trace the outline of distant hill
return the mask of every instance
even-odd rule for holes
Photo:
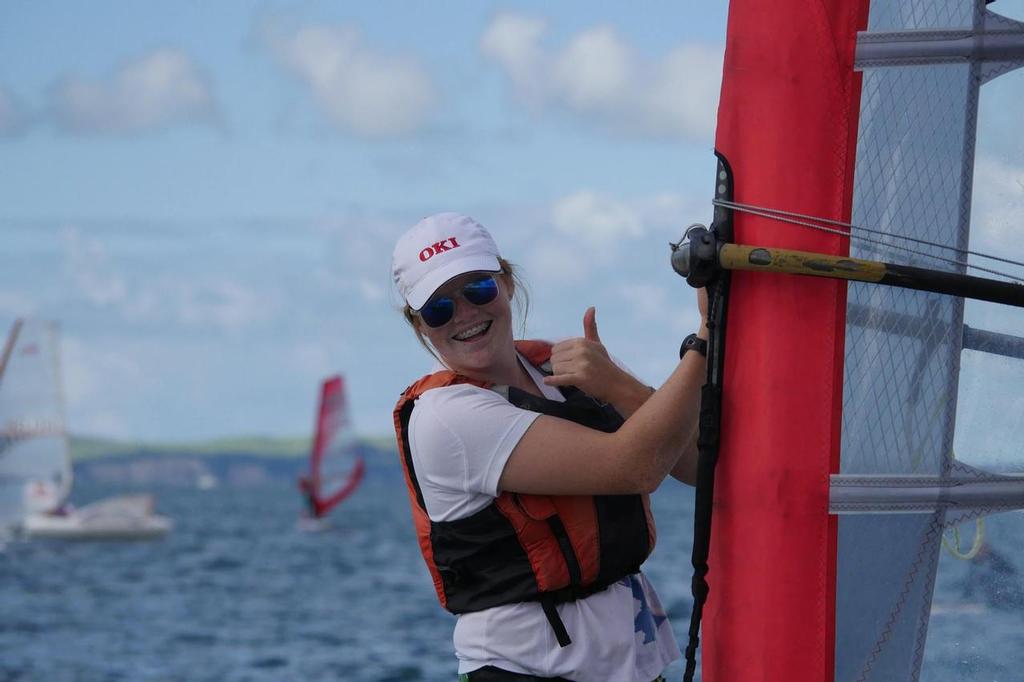
[[[304,458],[311,447],[311,439],[307,437],[286,438],[259,436],[247,436],[215,439],[206,441],[175,443],[128,442],[102,438],[71,436],[72,459],[76,462],[102,458],[150,455],[192,456],[199,457],[237,454],[257,457],[280,458]],[[377,439],[374,447],[381,442]]]
[[[305,470],[311,442],[310,438],[278,438],[258,436],[247,436],[189,443],[138,443],[91,437],[71,437],[71,447],[76,479],[123,486],[150,485],[198,486],[221,485],[239,486],[258,485],[280,480],[294,481]],[[396,473],[397,457],[394,439],[382,438],[359,439],[358,446],[366,458],[369,474]]]

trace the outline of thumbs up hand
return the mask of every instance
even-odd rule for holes
[[[584,340],[595,342],[600,345],[601,341],[597,330],[596,315],[596,308],[592,306],[585,311],[583,320],[584,336]]]
[[[613,402],[613,396],[619,395],[616,388],[626,381],[636,382],[636,380],[612,361],[599,336],[596,320],[596,312],[594,307],[589,307],[583,315],[583,337],[572,338],[558,343],[552,347],[551,362],[553,374],[544,379],[545,383],[552,386],[574,386],[589,395],[603,402]]]

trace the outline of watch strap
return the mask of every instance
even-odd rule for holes
[[[700,338],[696,333],[692,333],[685,337],[680,347],[679,356],[681,359],[688,350],[695,350],[701,355],[705,357],[707,356],[707,340]]]

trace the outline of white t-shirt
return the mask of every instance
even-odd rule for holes
[[[455,628],[454,642],[460,674],[488,665],[511,671],[545,677],[563,677],[579,682],[649,682],[681,655],[667,617],[653,588],[642,573],[636,573],[587,598],[557,605],[558,612],[573,642],[561,648],[539,602],[517,603],[459,615]],[[424,391],[411,415],[408,431],[411,455],[428,515],[433,521],[449,521],[469,516],[493,502],[503,468],[514,447],[539,414],[515,407],[494,391],[462,384]],[[520,356],[520,360],[547,399],[565,400],[557,389],[543,384],[540,373]]]

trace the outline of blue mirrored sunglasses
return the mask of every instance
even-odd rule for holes
[[[429,299],[417,313],[426,325],[432,328],[441,327],[452,319],[455,309],[455,300],[450,296],[439,296]],[[460,290],[463,298],[470,303],[479,306],[485,305],[493,301],[498,295],[498,283],[492,275],[486,275],[466,283]]]

